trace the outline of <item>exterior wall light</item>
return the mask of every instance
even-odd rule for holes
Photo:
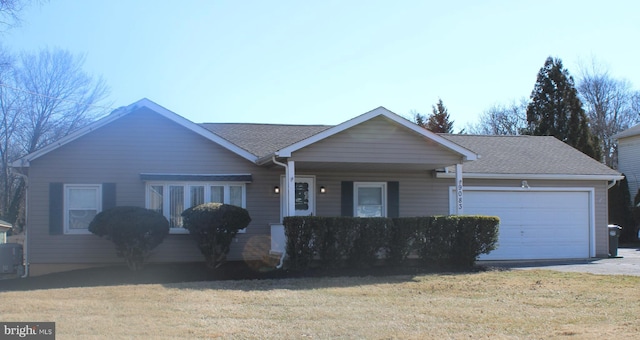
[[[326,192],[326,188],[323,186],[321,186],[320,189],[320,194],[325,194]]]
[[[273,194],[278,194],[280,193],[280,189],[279,186],[274,186],[273,192],[275,193]]]

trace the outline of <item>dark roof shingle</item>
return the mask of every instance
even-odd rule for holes
[[[266,156],[278,150],[314,135],[327,129],[333,127],[326,125],[290,125],[268,124],[232,123],[202,123],[201,126],[245,150],[257,156],[258,158]]]
[[[582,153],[552,136],[495,136],[442,134],[441,136],[461,146],[477,152],[480,156],[478,160],[463,164],[463,171],[467,173],[518,174],[550,175],[554,174],[563,175],[606,175],[617,176],[618,172]]]

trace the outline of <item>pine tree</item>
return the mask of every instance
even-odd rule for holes
[[[531,135],[553,136],[601,162],[597,139],[591,132],[588,120],[577,92],[574,82],[567,69],[563,67],[561,60],[548,57],[538,74],[536,83],[530,97],[530,102],[527,108],[527,120],[528,126],[524,133]]]
[[[430,115],[426,124],[426,128],[433,132],[438,133],[453,133],[453,121],[450,121],[450,117],[448,112],[441,99],[440,98],[436,106],[432,106],[432,114]]]

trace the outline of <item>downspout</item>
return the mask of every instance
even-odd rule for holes
[[[27,278],[29,274],[29,263],[28,240],[28,225],[27,221],[28,217],[28,186],[29,188],[28,176],[13,170],[15,169],[12,167],[10,167],[10,172],[21,177],[22,177],[25,182],[25,228],[24,235],[23,254],[24,268],[24,272],[21,278]]]
[[[286,244],[284,249],[285,249],[282,254],[278,263],[275,268],[277,269],[281,269],[284,263],[284,259],[286,255]],[[285,174],[287,171],[287,164],[277,161],[275,155],[272,155],[272,160],[274,164],[279,165],[285,168]],[[287,210],[287,216],[288,214],[288,205],[286,205],[284,209]],[[285,181],[285,185],[288,185],[287,181]],[[286,192],[285,188],[282,188],[284,192]]]
[[[608,185],[607,190],[611,189],[612,187],[616,185],[618,180],[617,179],[613,179],[611,183],[609,184]]]

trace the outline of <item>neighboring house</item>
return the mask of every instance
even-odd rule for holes
[[[0,244],[8,243],[7,242],[7,232],[11,230],[12,229],[12,225],[8,222],[1,220],[0,221]]]
[[[142,206],[162,212],[171,222],[171,233],[149,258],[150,262],[180,262],[203,261],[201,255],[181,224],[180,212],[192,205],[213,201],[238,205],[248,209],[253,222],[233,242],[229,260],[256,260],[283,251],[282,217],[290,215],[345,216],[421,216],[459,213],[497,215],[501,218],[499,248],[482,259],[526,259],[606,257],[608,253],[607,222],[607,187],[621,178],[620,174],[552,137],[444,135],[434,134],[381,107],[334,126],[269,125],[265,124],[196,124],[144,98],[12,164],[15,169],[29,176],[26,257],[32,275],[119,262],[112,243],[89,233],[86,226],[97,212],[118,205]]]
[[[631,201],[633,201],[640,188],[640,123],[613,136],[613,138],[618,139],[618,170],[625,175],[628,183]]]

